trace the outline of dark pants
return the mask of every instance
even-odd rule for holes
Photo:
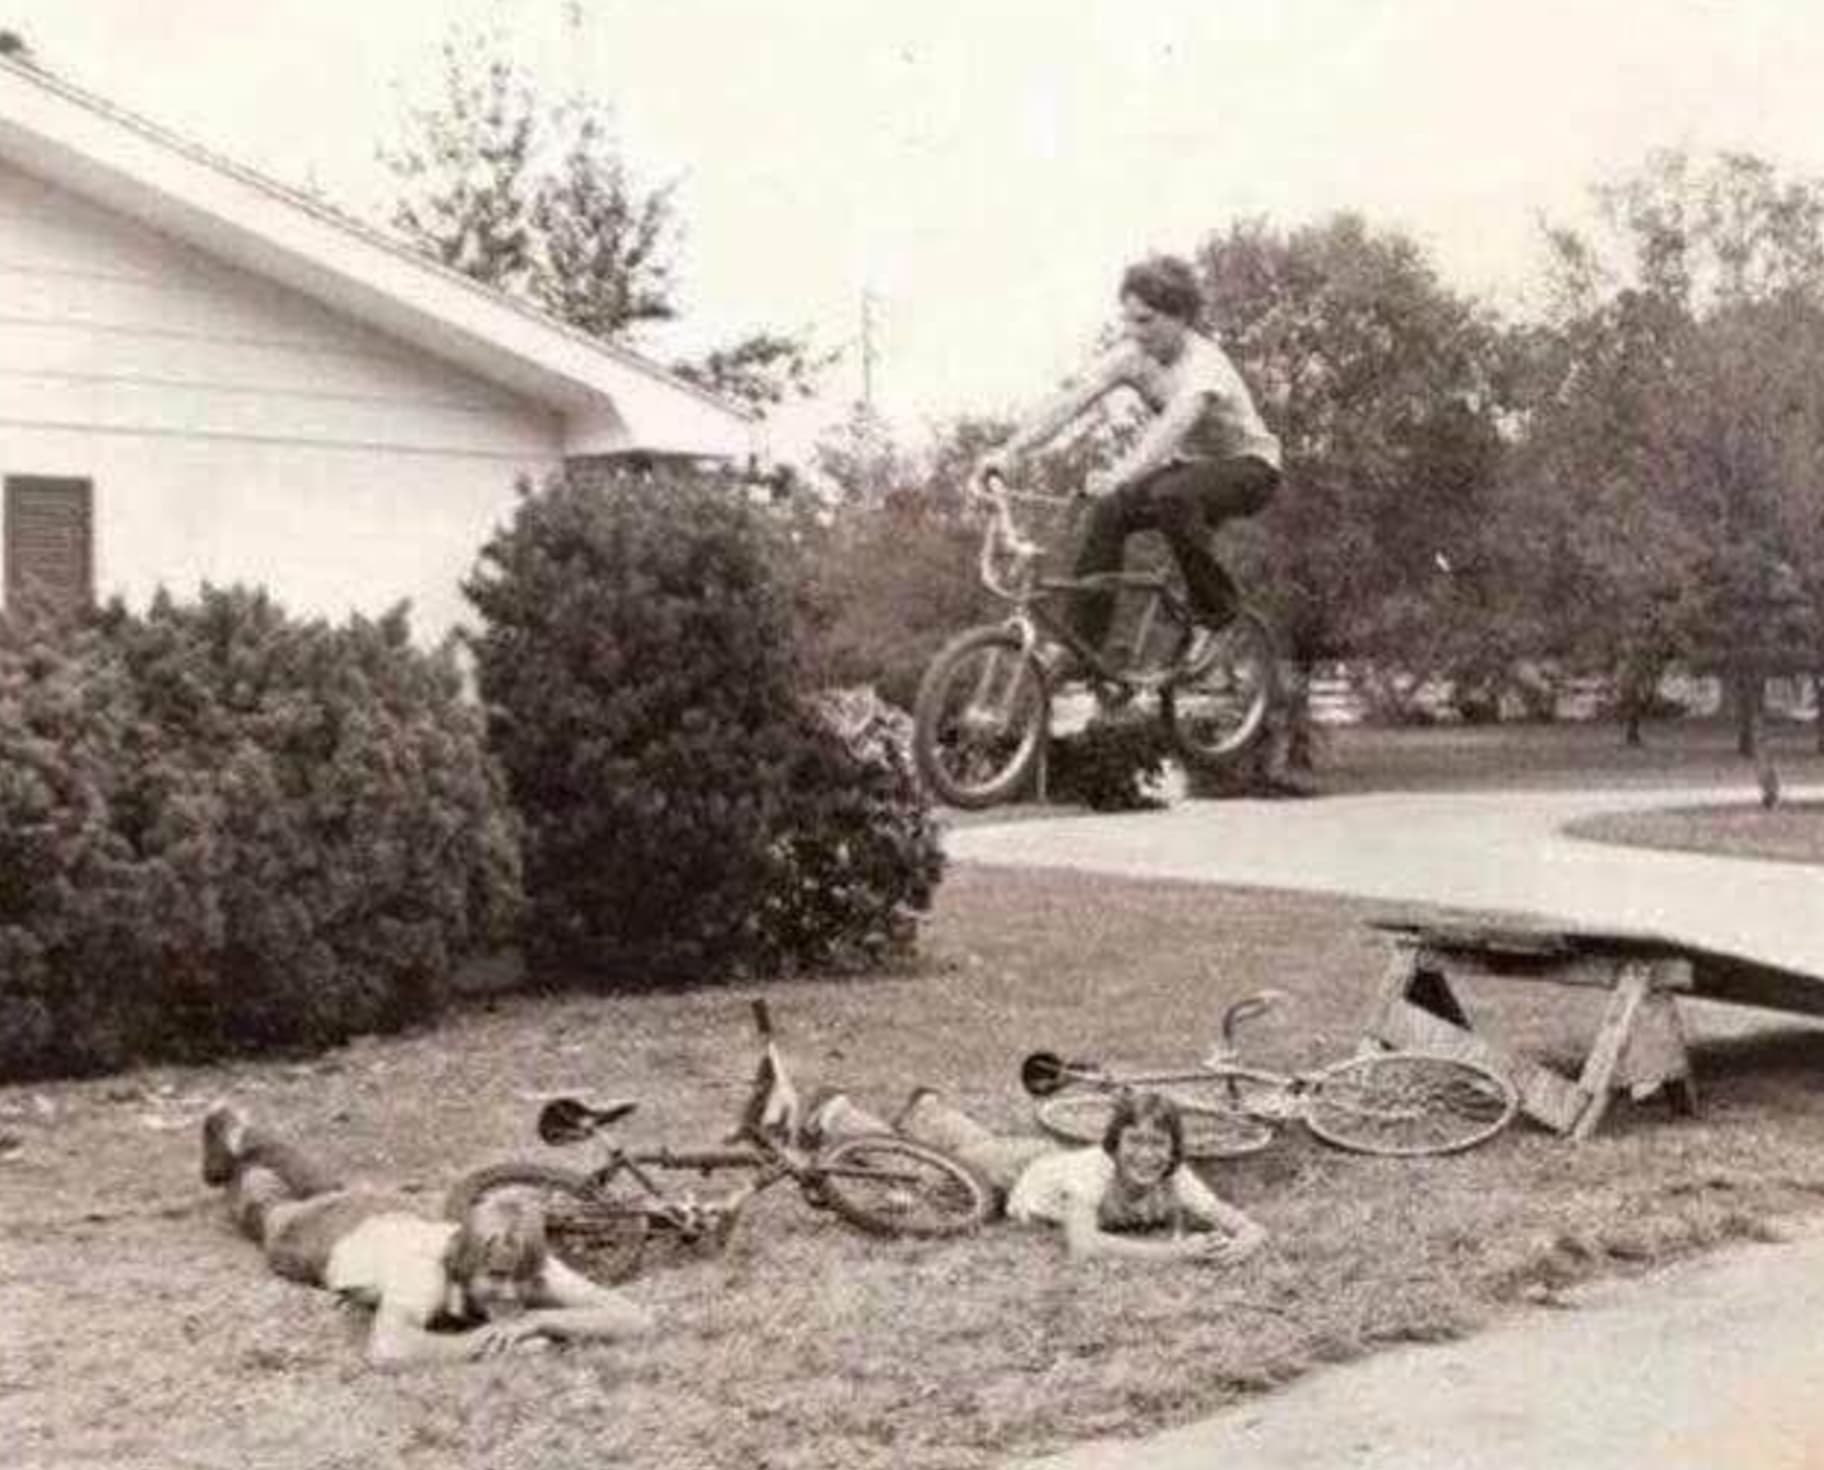
[[[1227,520],[1255,514],[1269,502],[1281,479],[1279,470],[1252,455],[1225,460],[1174,463],[1101,499],[1093,508],[1073,572],[1078,578],[1115,571],[1122,567],[1126,539],[1136,532],[1151,530],[1161,533],[1180,567],[1194,618],[1205,626],[1220,627],[1234,616],[1240,601],[1237,586],[1209,549],[1209,534]],[[1091,646],[1101,648],[1114,612],[1114,592],[1079,593],[1072,620],[1076,631]]]

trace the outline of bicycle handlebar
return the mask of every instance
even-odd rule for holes
[[[1012,518],[1011,505],[1014,500],[1048,504],[1068,503],[1069,498],[1048,494],[1013,491],[999,471],[989,470],[971,479],[967,490],[971,498],[986,501],[991,508],[991,516],[978,558],[978,576],[987,589],[1005,600],[1014,601],[1020,595],[1012,580],[1003,578],[999,573],[996,559],[1002,555],[1009,557],[1018,565],[1030,564],[1043,551],[1039,544],[1022,534]]]
[[[1235,1031],[1240,1024],[1272,1009],[1286,999],[1286,993],[1277,989],[1264,989],[1235,1001],[1225,1009],[1221,1022],[1222,1047],[1218,1055],[1232,1054],[1235,1050]]]

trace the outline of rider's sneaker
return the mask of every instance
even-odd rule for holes
[[[1194,626],[1190,641],[1180,660],[1179,676],[1183,679],[1193,679],[1206,674],[1217,661],[1223,649],[1224,635],[1231,622],[1225,621],[1219,624],[1198,624]]]
[[[234,1177],[244,1137],[248,1128],[248,1120],[242,1111],[226,1101],[218,1101],[207,1112],[202,1123],[202,1178],[207,1185],[225,1185]]]
[[[814,1150],[832,1142],[851,1137],[884,1133],[892,1131],[886,1122],[858,1106],[843,1092],[829,1091],[816,1098],[810,1110],[801,1136],[805,1146]]]
[[[1090,671],[1081,656],[1069,646],[1060,642],[1045,642],[1035,650],[1034,657],[1044,673],[1047,683],[1053,687],[1087,678]]]

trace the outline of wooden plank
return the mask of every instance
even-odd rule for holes
[[[1396,1048],[1431,1052],[1474,1062],[1506,1076],[1514,1084],[1524,1112],[1559,1133],[1568,1133],[1585,1107],[1584,1095],[1570,1081],[1533,1060],[1452,1023],[1419,1006],[1402,1000],[1385,1009],[1373,1034],[1375,1040]]]
[[[1517,960],[1565,954],[1604,954],[1648,958],[1666,957],[1685,953],[1690,946],[1669,936],[1643,931],[1592,927],[1542,914],[1447,913],[1410,916],[1384,916],[1370,921],[1371,927],[1407,937],[1418,943],[1447,952],[1511,956]]]
[[[1644,998],[1617,1063],[1614,1083],[1637,1099],[1646,1096],[1667,1082],[1690,1075],[1690,1066],[1675,1001],[1670,995],[1653,990]]]
[[[1652,985],[1653,973],[1649,964],[1639,961],[1628,961],[1622,965],[1614,993],[1579,1081],[1579,1088],[1589,1099],[1573,1130],[1573,1138],[1580,1142],[1591,1136],[1606,1112],[1611,1098],[1617,1064],[1631,1032],[1635,1016]]]
[[[1625,961],[1623,956],[1569,953],[1520,959],[1509,955],[1480,955],[1461,951],[1439,950],[1421,941],[1418,964],[1424,968],[1445,968],[1458,977],[1503,980],[1536,980],[1548,983],[1609,989],[1615,984],[1617,966]],[[1667,967],[1661,988],[1688,990],[1693,988],[1691,968],[1687,965]]]
[[[1412,945],[1405,943],[1396,943],[1370,1005],[1363,1032],[1370,1036],[1376,1035],[1383,1019],[1391,1010],[1403,1002],[1407,988],[1416,972],[1416,951]]]

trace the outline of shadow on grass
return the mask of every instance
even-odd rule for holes
[[[1707,1080],[1798,1076],[1814,1087],[1824,1088],[1824,1028],[1807,1030],[1771,1030],[1747,1035],[1709,1039],[1692,1045],[1691,1050],[1700,1085]]]

